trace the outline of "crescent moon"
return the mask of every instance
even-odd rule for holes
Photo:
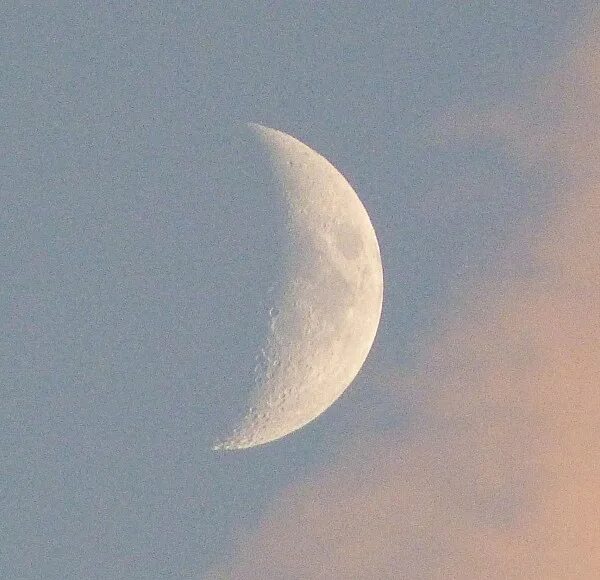
[[[329,161],[300,141],[280,131],[251,123],[250,128],[268,154],[271,172],[276,176],[285,211],[287,243],[284,249],[283,291],[273,300],[268,334],[254,371],[254,390],[244,413],[231,430],[214,445],[215,450],[243,449],[274,441],[301,428],[316,418],[335,402],[358,374],[372,346],[380,320],[383,296],[383,273],[380,252],[375,232],[365,208],[351,186]]]

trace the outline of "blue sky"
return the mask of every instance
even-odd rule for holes
[[[522,151],[498,130],[479,129],[466,137],[452,124],[492,109],[553,118],[532,97],[568,56],[588,24],[591,2],[110,2],[94,3],[53,1],[38,7],[7,1],[0,10],[0,271],[3,281],[0,315],[0,384],[5,402],[0,413],[0,576],[8,578],[179,578],[232,577],[241,535],[253,536],[286,489],[314,481],[344,457],[362,458],[353,443],[376,440],[393,430],[395,445],[416,421],[420,389],[398,398],[389,392],[390,377],[423,377],[424,352],[459,308],[465,289],[483,280],[528,269],[528,249],[512,241],[543,219],[565,177],[562,166],[546,158],[523,164]],[[367,207],[379,239],[385,272],[384,312],[377,340],[362,373],[341,399],[313,424],[279,442],[241,454],[210,453],[202,434],[218,409],[221,351],[212,340],[213,365],[193,349],[210,335],[210,288],[240,281],[238,239],[248,226],[240,217],[213,230],[210,186],[201,170],[214,131],[233,121],[258,122],[292,134],[328,158],[347,177]],[[276,578],[244,566],[238,577]],[[219,337],[233,354],[239,343],[225,333]],[[214,263],[215,239],[222,243]]]

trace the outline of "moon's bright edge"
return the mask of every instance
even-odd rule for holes
[[[316,418],[335,402],[357,375],[371,349],[380,320],[383,296],[383,273],[380,252],[375,232],[364,206],[348,182],[329,161],[298,140],[277,130],[253,124],[248,129],[260,137],[260,145],[268,151],[272,171],[279,179],[281,195],[286,208],[289,238],[285,250],[283,292],[271,309],[273,314],[268,335],[255,370],[255,388],[248,403],[246,412],[226,436],[221,438],[213,448],[217,450],[243,449],[271,442],[299,429]]]

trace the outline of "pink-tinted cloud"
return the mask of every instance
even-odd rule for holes
[[[530,160],[552,157],[561,161],[569,173],[567,190],[557,193],[556,204],[542,226],[515,244],[531,244],[535,258],[531,276],[475,283],[451,320],[425,351],[421,371],[406,385],[406,378],[389,381],[389,388],[402,398],[418,384],[423,395],[409,434],[365,437],[345,452],[337,464],[300,486],[287,489],[276,499],[261,525],[240,538],[234,562],[223,576],[234,579],[428,579],[433,578],[600,579],[600,174],[600,56],[598,40],[590,39],[571,54],[558,72],[538,84],[533,106],[526,113],[516,110],[482,117],[477,131],[504,139],[512,150]],[[539,113],[543,121],[524,123]],[[489,122],[503,117],[505,124]]]

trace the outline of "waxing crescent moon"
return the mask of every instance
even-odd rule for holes
[[[377,238],[365,208],[351,186],[329,161],[298,140],[283,132],[251,123],[250,130],[259,137],[259,147],[263,147],[268,155],[269,170],[275,175],[285,211],[286,231],[281,292],[273,300],[268,334],[254,369],[254,387],[244,413],[231,430],[214,445],[215,450],[243,449],[274,441],[308,424],[334,403],[358,374],[372,346],[381,316],[383,293],[383,271]]]

